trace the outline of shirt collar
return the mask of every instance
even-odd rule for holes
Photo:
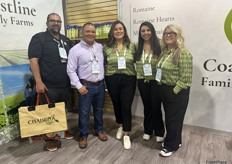
[[[82,44],[86,46],[91,47],[82,39],[81,38],[80,44]],[[96,42],[95,40],[92,46],[93,46],[97,43]]]

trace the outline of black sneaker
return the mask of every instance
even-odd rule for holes
[[[172,155],[175,151],[170,151],[164,148],[160,151],[160,155],[164,157],[168,157]]]
[[[51,139],[49,140],[45,140],[47,150],[52,152],[57,150],[58,148],[58,144],[57,140]]]
[[[73,134],[69,133],[71,132],[65,131],[65,139],[73,139],[74,138]]]
[[[164,148],[164,142],[161,144],[162,148]],[[182,147],[182,144],[179,144],[179,148]]]

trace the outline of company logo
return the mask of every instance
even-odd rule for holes
[[[53,116],[52,114],[52,116],[44,118],[40,118],[31,120],[28,121],[28,124],[33,124],[46,123],[48,125],[50,125],[56,122],[58,122],[60,121],[56,119],[54,114]]]
[[[232,45],[232,9],[231,9],[227,16],[225,20],[224,26],[224,30],[228,40],[229,40]]]

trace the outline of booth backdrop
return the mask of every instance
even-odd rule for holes
[[[189,106],[185,120],[185,124],[193,125],[225,131],[232,132],[232,123],[230,118],[232,114],[232,101],[229,99],[232,91],[232,82],[231,78],[232,66],[232,31],[231,27],[232,17],[232,10],[231,12],[232,1],[222,0],[217,0],[213,1],[207,0],[202,1],[198,0],[193,1],[187,0],[142,0],[118,0],[119,17],[126,25],[132,41],[137,42],[139,25],[144,21],[148,21],[152,22],[156,29],[158,35],[161,39],[164,27],[169,24],[177,24],[182,27],[186,41],[186,45],[193,55],[194,63],[193,84],[191,90]],[[27,48],[32,35],[46,29],[46,18],[49,13],[54,12],[60,14],[63,20],[62,0],[53,0],[49,1],[45,0],[36,1],[28,0],[0,0],[0,77],[0,145],[19,136],[17,110],[24,100],[23,95],[23,91],[31,74],[29,68],[27,56]],[[133,105],[133,114],[143,117],[143,107],[138,91],[136,94]],[[61,32],[64,33],[64,27]]]
[[[232,132],[232,123],[231,119],[232,113],[232,103],[231,99],[232,91],[232,24],[232,1],[224,0],[203,0],[197,0],[193,1],[189,0],[134,0],[119,0],[119,17],[125,24],[129,32],[130,37],[133,42],[138,42],[138,32],[140,24],[144,21],[150,21],[154,26],[159,37],[161,39],[164,28],[169,24],[176,24],[182,27],[185,38],[186,47],[189,49],[193,57],[193,83],[191,89],[189,104],[185,119],[185,124],[193,125],[203,127],[230,132]],[[138,91],[136,94],[133,105],[133,113],[136,115],[143,116],[143,107]]]

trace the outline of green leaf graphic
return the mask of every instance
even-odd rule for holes
[[[227,16],[225,20],[224,26],[224,30],[227,37],[231,44],[232,44],[232,9],[231,9]]]
[[[46,121],[47,126],[48,125],[51,125],[52,123],[57,122],[56,120],[52,120],[50,121]]]

